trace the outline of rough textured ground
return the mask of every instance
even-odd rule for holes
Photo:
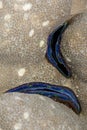
[[[61,81],[66,82],[66,79],[60,74],[56,70],[53,66],[49,64],[45,58],[45,54],[47,46],[47,38],[50,32],[63,21],[69,16],[71,8],[71,0],[57,0],[59,1],[53,0],[47,0],[46,2],[42,0],[5,0],[0,2],[1,7],[0,12],[0,92],[4,91],[9,88],[22,84],[26,82],[37,81],[41,81],[53,83],[58,84],[62,84]]]
[[[72,23],[66,31],[63,36],[63,40],[61,45],[62,52],[67,61],[71,61],[71,65],[73,72],[73,78],[67,79],[60,74],[51,64],[49,64],[45,58],[45,54],[47,46],[47,38],[50,32],[64,21],[70,16],[70,13],[74,14],[83,10],[81,9],[87,8],[87,0],[48,0],[45,3],[45,0],[0,0],[0,94],[6,90],[24,83],[34,81],[40,81],[67,86],[74,90],[74,91],[79,98],[81,103],[82,108],[82,112],[79,117],[75,115],[71,120],[71,113],[72,113],[69,109],[64,107],[63,110],[58,103],[58,108],[57,112],[60,113],[61,108],[62,110],[61,117],[64,121],[66,117],[67,121],[69,121],[65,115],[63,119],[62,116],[66,111],[71,122],[67,125],[73,129],[71,130],[79,129],[86,130],[85,121],[83,120],[87,119],[87,62],[87,13],[83,14],[74,19]],[[4,108],[1,113],[3,120],[0,115],[0,121],[7,120],[9,114],[8,112],[7,119],[5,113],[10,109],[7,110],[4,103],[9,99],[10,101],[6,103],[9,107],[12,104],[9,104],[11,100],[8,98],[12,97],[9,94],[7,99],[4,95],[0,98],[4,100],[2,101],[0,108]],[[21,125],[16,126],[13,123],[14,129],[19,129]],[[11,127],[10,120],[8,120],[6,126]],[[17,105],[18,109],[15,110],[11,109],[14,113],[20,109]],[[72,126],[75,122],[76,121],[77,125],[77,129],[75,127],[75,125]],[[12,118],[16,121],[15,116],[12,115]],[[78,117],[81,123],[78,127],[78,123],[79,125]],[[59,125],[60,129],[64,127]],[[65,126],[65,130],[69,129]],[[2,125],[3,129],[5,125]],[[34,100],[32,95],[32,100]],[[58,117],[56,118],[60,121]],[[74,122],[71,124],[72,120]],[[18,119],[17,114],[16,117]],[[73,119],[77,119],[75,121]],[[54,125],[53,128],[50,129],[54,129]],[[26,112],[25,115],[26,117]]]
[[[82,12],[82,11],[87,9],[87,0],[72,0],[71,15],[72,14],[74,14]]]
[[[4,94],[4,95],[0,97],[0,130],[87,130],[83,128],[86,128],[85,125],[82,125],[83,123],[77,115],[70,109],[63,105],[59,103],[57,103],[50,99],[46,97],[35,95],[19,94],[15,93],[13,94]]]

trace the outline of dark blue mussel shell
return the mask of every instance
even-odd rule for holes
[[[60,73],[61,73],[66,77],[68,78],[71,77],[71,71],[69,67],[67,65],[61,52],[60,47],[60,46],[62,35],[66,28],[68,27],[69,23],[68,21],[66,22],[61,25],[50,34],[48,38],[47,49],[46,53],[46,57],[51,64],[58,69]]]
[[[81,107],[79,102],[76,96],[75,97],[75,93],[70,89],[66,87],[56,85],[48,84],[50,83],[38,82],[30,82],[32,83],[27,83],[11,89],[5,92],[8,93],[13,92],[17,92],[31,94],[39,94],[45,96],[46,96],[53,99],[54,100],[65,104],[70,107],[78,114],[81,112]]]

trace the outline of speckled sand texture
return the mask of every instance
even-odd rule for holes
[[[79,117],[73,111],[62,104],[54,102],[54,101],[46,97],[35,95],[28,95],[20,94],[14,93],[16,94],[4,94],[4,95],[0,97],[0,107],[1,105],[0,112],[0,126],[1,130],[84,130],[84,127],[82,127],[82,123]]]
[[[47,38],[50,32],[63,21],[70,15],[71,5],[71,1],[73,0],[57,0],[59,1],[53,0],[46,0],[48,1],[40,0],[1,0],[0,19],[0,92],[4,91],[9,88],[17,86],[26,82],[37,81],[41,81],[54,83],[55,82],[57,84],[62,81],[57,78],[61,76],[52,65],[49,64],[45,58],[45,54],[47,46]],[[66,81],[65,77],[63,79]],[[58,77],[56,76],[59,75]]]
[[[75,14],[83,12],[83,10],[87,10],[87,0],[72,0],[72,1],[71,14]]]
[[[57,103],[52,100],[45,97],[33,95],[15,94],[3,94],[0,98],[0,130],[60,130],[87,130],[87,9],[86,11],[87,5],[87,0],[28,0],[0,0],[0,94],[10,88],[29,82],[37,81],[48,82],[54,84],[66,86],[70,88],[75,92],[79,99],[82,107],[82,113],[78,116],[70,109],[63,104]],[[78,12],[83,12],[85,8],[86,12],[77,16],[69,27],[64,33],[61,45],[61,49],[64,56],[71,67],[73,72],[73,76],[71,79],[67,79],[60,74],[46,59],[45,56],[47,45],[47,38],[50,32],[54,30],[58,26],[69,18],[70,14],[74,14]]]

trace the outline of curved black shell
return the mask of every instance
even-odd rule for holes
[[[72,90],[68,88],[63,86],[53,85],[48,83],[40,82],[30,82],[32,83],[27,83],[11,89],[5,92],[8,93],[13,92],[17,92],[31,94],[39,94],[45,96],[46,96],[53,99],[54,100],[65,104],[70,107],[78,114],[81,112],[81,107],[79,102],[75,94]]]
[[[67,22],[63,23],[63,25],[61,25],[50,34],[48,38],[47,49],[46,53],[46,57],[51,64],[58,69],[58,71],[66,77],[69,78],[71,77],[71,71],[69,67],[67,65],[61,52],[60,47],[60,46],[62,35],[66,28],[67,28],[69,24],[70,23]]]

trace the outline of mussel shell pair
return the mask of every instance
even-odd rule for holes
[[[53,99],[54,100],[65,104],[73,109],[73,111],[75,111],[78,115],[81,111],[81,107],[77,97],[76,96],[74,92],[70,89],[66,87],[62,86],[54,85],[42,82],[34,82],[30,83],[27,83],[14,88],[10,89],[7,91],[5,92],[8,93],[13,92],[17,92],[31,94],[39,94],[45,96],[46,96]],[[69,24],[70,23],[66,22],[65,23],[61,25],[50,34],[48,38],[48,42],[47,46],[48,45],[46,53],[46,56],[48,60],[52,65],[58,69],[58,71],[66,77],[68,78],[71,77],[71,73],[70,69],[67,65],[65,61],[63,56],[62,56],[60,48],[60,44],[62,36],[63,33],[68,26]]]

